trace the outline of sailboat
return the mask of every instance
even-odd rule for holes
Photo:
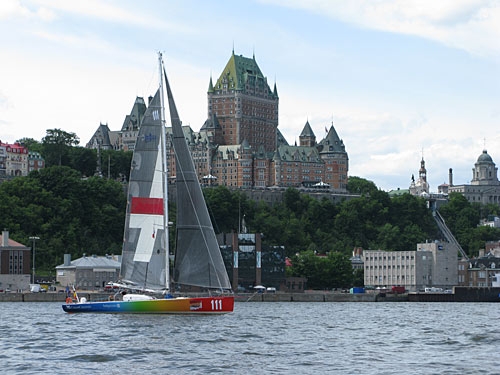
[[[123,291],[110,301],[88,301],[75,293],[75,301],[69,301],[61,306],[67,313],[87,313],[222,314],[232,312],[234,307],[234,296],[207,208],[183,131],[170,86],[164,67],[161,53],[159,53],[159,87],[144,116],[137,139],[133,155],[128,190],[128,197],[121,268],[121,280],[113,285]],[[171,141],[174,149],[176,168],[177,215],[176,220],[176,246],[172,279],[169,271],[168,188],[166,141],[166,125],[173,127]],[[177,296],[171,285],[196,287],[205,293],[201,296]],[[164,85],[166,90],[170,124],[165,124]]]

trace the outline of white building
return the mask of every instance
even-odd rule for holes
[[[363,251],[364,265],[364,282],[365,286],[381,287],[403,286],[410,291],[417,291],[425,289],[427,287],[436,287],[448,289],[457,284],[458,276],[458,255],[455,248],[448,243],[442,243],[437,241],[432,243],[427,243],[417,244],[417,251],[395,251],[367,250]]]

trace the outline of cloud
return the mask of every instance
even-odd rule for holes
[[[185,24],[170,22],[166,22],[167,17],[159,18],[158,14],[145,13],[138,3],[138,8],[133,8],[129,5],[128,7],[121,2],[117,2],[117,7],[111,3],[98,0],[73,1],[61,0],[52,0],[48,3],[44,0],[33,0],[33,2],[42,6],[49,7],[51,12],[56,13],[68,13],[89,18],[98,19],[108,22],[119,23],[125,25],[133,25],[150,29],[159,29],[187,33],[191,32],[191,28]]]
[[[55,18],[55,14],[51,10],[44,6],[42,6],[35,10],[30,9],[30,8],[22,3],[21,0],[2,0],[0,3],[0,20],[5,19],[38,19],[44,21],[50,21]]]
[[[272,3],[285,7],[294,7],[369,29],[412,35],[436,41],[450,47],[464,50],[471,54],[489,58],[500,59],[500,18],[500,2],[496,0],[491,1],[473,0],[407,0],[403,1],[391,0],[374,1],[366,0],[332,1],[326,0],[264,0],[265,3]]]

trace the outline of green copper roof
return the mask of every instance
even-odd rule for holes
[[[327,135],[319,144],[323,146],[322,153],[337,152],[345,153],[345,146],[342,141],[339,137],[332,123]]]
[[[322,162],[316,147],[294,146],[281,145],[278,148],[275,155],[275,159],[277,158],[283,161],[295,161],[317,163]]]
[[[300,135],[300,137],[315,137],[315,135],[308,121],[307,121]]]
[[[212,80],[212,77],[210,77],[209,88],[208,87],[208,92],[211,93],[214,91]]]
[[[236,55],[233,53],[216,83],[215,86],[209,85],[209,92],[225,89],[224,86],[227,82],[227,90],[235,90],[244,91],[247,83],[254,85],[260,85],[263,90],[267,91],[268,95],[277,96],[277,90],[275,86],[273,93],[267,82],[267,78],[262,73],[254,58],[248,58]]]

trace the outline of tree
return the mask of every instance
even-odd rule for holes
[[[78,145],[80,141],[77,135],[73,133],[66,132],[60,129],[46,129],[46,136],[42,139],[43,149],[43,153],[45,160],[47,166],[58,165],[68,165],[68,151],[69,147]]]
[[[103,150],[105,151],[101,151],[101,163],[103,174],[106,178],[109,174],[109,176],[114,179],[128,180],[129,176],[131,163],[133,152],[131,151]]]
[[[25,138],[27,137],[19,139],[15,142],[26,147],[29,151],[42,153],[43,149],[42,144],[34,139],[32,138]]]
[[[355,176],[350,176],[347,185],[347,189],[350,193],[355,194],[371,194],[378,190],[378,189],[374,182]]]
[[[19,177],[0,184],[0,227],[8,228],[14,240],[27,244],[29,236],[40,236],[36,253],[40,255],[37,261],[37,269],[52,272],[55,266],[62,263],[64,254],[69,253],[76,257],[86,253],[101,255],[120,252],[123,233],[126,199],[122,184],[115,181],[94,177],[83,180],[78,172],[68,167],[55,166],[31,172],[27,177]]]
[[[292,276],[303,277],[307,278],[307,284],[312,289],[327,289],[348,287],[352,285],[353,279],[353,270],[349,259],[346,255],[336,252],[331,252],[326,256],[318,256],[312,251],[305,251],[298,255],[292,257],[292,268],[290,272]]]

